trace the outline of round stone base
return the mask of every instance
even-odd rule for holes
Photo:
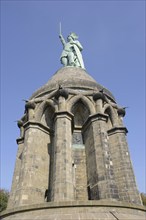
[[[43,220],[90,220],[94,219],[99,220],[117,220],[115,219],[122,220],[145,220],[146,218],[146,207],[125,203],[117,202],[95,201],[75,201],[71,202],[51,202],[40,204],[26,206],[18,207],[20,208],[8,209],[5,211],[1,212],[1,219],[8,220],[12,219],[14,220],[18,219],[25,220],[30,220],[34,219]]]

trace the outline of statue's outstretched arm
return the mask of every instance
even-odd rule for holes
[[[64,47],[66,43],[66,42],[63,36],[62,35],[61,33],[59,36],[59,37],[63,45]]]

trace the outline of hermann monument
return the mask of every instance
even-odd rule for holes
[[[136,184],[126,138],[127,130],[123,123],[123,118],[125,114],[125,109],[119,106],[111,92],[99,84],[89,75],[85,69],[81,52],[83,48],[75,33],[71,33],[67,38],[67,43],[60,32],[59,37],[63,45],[63,50],[60,59],[64,67],[58,70],[47,83],[35,92],[25,104],[25,113],[18,122],[18,126],[20,129],[20,137],[17,139],[18,149],[11,191],[7,209],[1,215],[2,219],[9,220],[23,219],[24,220],[36,219],[43,220],[85,220],[90,219],[103,220],[144,220],[146,210],[143,206]]]

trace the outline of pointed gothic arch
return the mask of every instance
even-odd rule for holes
[[[54,104],[52,100],[48,100],[46,101],[45,99],[45,101],[41,103],[36,112],[36,117],[37,121],[42,123],[51,128],[53,125],[52,117],[53,117],[55,110]]]
[[[108,115],[109,116],[108,119],[108,126],[110,127],[114,127],[116,123],[115,117],[115,113],[113,107],[111,105],[107,104],[104,106],[104,113]]]
[[[82,95],[78,95],[73,97],[68,101],[67,105],[68,103],[68,109],[71,113],[76,103],[82,102],[83,105],[84,103],[84,105],[89,111],[89,115],[90,115],[95,113],[95,108],[92,102],[86,97]]]

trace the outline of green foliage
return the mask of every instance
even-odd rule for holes
[[[7,207],[8,200],[9,196],[9,192],[8,191],[4,189],[0,189],[0,212],[6,209]]]
[[[141,194],[141,198],[144,206],[146,206],[146,194],[142,193]]]

